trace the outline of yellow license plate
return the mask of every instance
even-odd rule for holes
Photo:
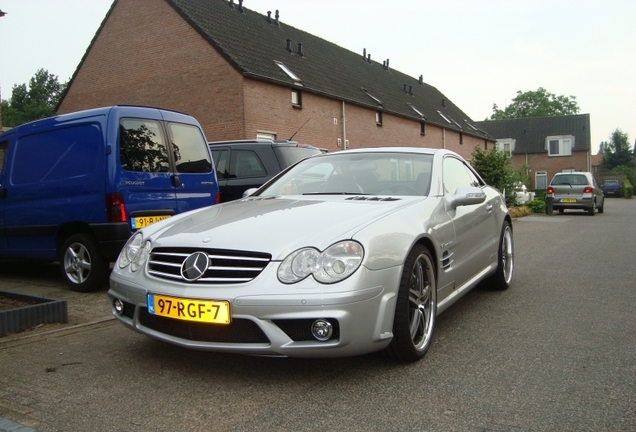
[[[231,320],[230,315],[230,306],[228,301],[220,301],[177,298],[153,294],[149,294],[147,298],[148,313],[181,320],[201,322],[221,324],[229,324]]]
[[[566,203],[576,203],[576,199],[566,198],[564,199],[562,199],[561,202]]]
[[[133,217],[132,220],[132,229],[140,229],[148,226],[159,221],[166,219],[170,217],[170,215],[158,215],[160,216],[155,216]]]

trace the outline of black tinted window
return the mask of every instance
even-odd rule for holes
[[[232,150],[232,165],[230,171],[230,177],[235,178],[258,177],[267,175],[267,173],[256,153],[250,150]]]
[[[160,125],[157,121],[138,119],[122,119],[120,125],[120,163],[123,169],[128,171],[145,172],[169,172],[169,161],[167,149],[163,136]]]
[[[208,148],[200,129],[191,125],[173,123],[169,123],[168,125],[172,138],[173,153],[177,172],[184,173],[207,173],[211,172],[212,168],[211,160]]]
[[[281,168],[284,169],[303,159],[304,159],[313,155],[321,153],[320,150],[314,148],[304,147],[276,146],[273,149]]]

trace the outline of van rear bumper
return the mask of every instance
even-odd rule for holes
[[[124,245],[131,235],[131,231],[127,222],[116,222],[112,223],[108,223],[90,224],[89,226],[94,236],[98,243],[101,252],[106,259],[111,262],[115,261]]]

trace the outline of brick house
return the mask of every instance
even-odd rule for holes
[[[448,148],[469,159],[476,146],[486,147],[495,140],[479,129],[467,115],[434,87],[391,68],[388,60],[374,61],[365,48],[356,53],[286,24],[278,11],[264,15],[251,11],[235,0],[115,0],[77,68],[58,107],[58,113],[114,104],[134,104],[164,107],[188,113],[199,119],[209,140],[269,138],[286,139],[297,133],[293,139],[331,151],[349,147],[406,146]]]
[[[511,155],[513,168],[517,170],[526,169],[531,181],[530,188],[545,189],[556,172],[565,171],[591,171],[591,145],[590,118],[589,114],[485,121],[476,122],[476,126],[485,131],[496,139],[496,144],[499,149],[507,152]]]

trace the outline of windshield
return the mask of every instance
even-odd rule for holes
[[[393,195],[406,195],[423,196],[428,194],[431,176],[432,155],[412,153],[369,152],[365,153],[326,154],[302,161],[284,174],[258,194],[262,196],[277,195],[315,195],[338,194]]]

